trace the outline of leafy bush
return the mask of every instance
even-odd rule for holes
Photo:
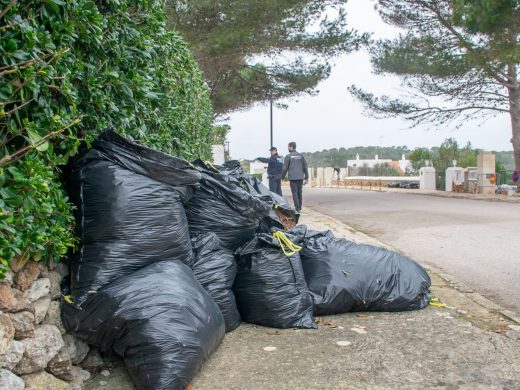
[[[65,254],[67,247],[74,244],[71,207],[59,184],[58,167],[74,155],[83,140],[89,141],[99,132],[109,126],[153,148],[187,158],[209,156],[212,133],[212,113],[207,90],[197,65],[182,39],[175,33],[166,30],[162,1],[152,0],[106,0],[102,1],[80,0],[13,1],[0,0],[0,277],[13,257],[57,260]]]
[[[0,246],[2,250],[0,273],[5,273],[8,265],[7,261],[17,255],[23,260],[30,256],[37,261],[43,258],[50,260],[56,260],[65,255],[75,242],[71,234],[74,220],[71,213],[71,208],[55,176],[55,172],[41,159],[36,158],[32,152],[28,157],[20,160],[18,164],[10,166],[0,174],[1,194],[0,228],[4,232],[0,237]]]

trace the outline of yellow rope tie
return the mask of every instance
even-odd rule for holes
[[[281,231],[278,231],[273,233],[273,237],[277,239],[282,250],[285,256],[289,257],[300,251],[303,248],[299,246],[290,241],[285,234]]]
[[[205,161],[205,164],[209,166],[214,170],[218,172],[218,170],[211,161]]]
[[[447,305],[443,303],[440,302],[439,298],[435,297],[432,297],[430,300],[429,305],[435,307],[446,307]]]
[[[73,304],[73,300],[71,295],[63,295],[63,298],[67,303],[72,304]]]

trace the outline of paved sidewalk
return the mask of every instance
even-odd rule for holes
[[[244,390],[307,389],[520,389],[520,325],[500,313],[500,308],[470,292],[463,286],[431,273],[433,283],[432,293],[449,306],[444,308],[430,307],[420,311],[397,313],[355,313],[319,318],[319,330],[279,330],[246,324],[229,334],[193,382],[193,390],[239,389]],[[336,234],[358,242],[379,245],[383,244],[325,215],[305,209],[301,222],[314,229],[332,229]],[[133,388],[124,368],[118,363],[109,377],[96,376],[87,384],[86,389],[128,390]]]

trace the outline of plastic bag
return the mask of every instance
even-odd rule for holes
[[[224,247],[233,251],[246,242],[250,240],[259,225],[260,220],[270,212],[271,206],[260,199],[251,195],[241,187],[239,182],[232,177],[206,167],[201,161],[195,161],[197,166],[201,173],[200,187],[194,193],[191,199],[186,206],[186,211],[191,236],[193,237],[200,233],[211,232],[215,233],[221,241]]]
[[[236,303],[232,288],[237,272],[237,265],[234,255],[231,251],[224,249],[218,237],[213,233],[206,233],[195,236],[192,240],[194,255],[193,273],[198,281],[210,295],[214,300],[220,309],[223,315],[227,333],[239,327],[241,320],[240,315],[237,309]]]
[[[262,233],[257,235],[248,243],[235,252],[239,256],[238,265],[238,271],[233,288],[237,302],[238,308],[244,321],[261,325],[278,328],[317,328],[312,316],[313,304],[311,296],[307,288],[299,254],[296,247],[291,249],[291,244],[285,243],[282,238],[277,238],[271,234]],[[299,232],[287,232],[286,236],[294,245],[299,242],[300,232],[306,227],[299,227]],[[278,235],[282,232],[278,231]]]
[[[67,186],[71,199],[76,205],[77,234],[81,240],[79,248],[71,258],[72,288],[75,303],[79,305],[103,286],[154,262],[175,259],[191,265],[193,257],[185,211],[182,203],[188,201],[192,191],[190,187],[199,181],[201,174],[185,161],[135,144],[111,131],[107,131],[96,140],[90,150],[86,150],[71,163],[67,179]]]
[[[98,291],[80,311],[68,303],[62,302],[62,318],[65,328],[87,343],[99,347],[103,353],[114,353],[122,357],[137,388],[151,390],[184,390],[197,372],[223,339],[225,330],[223,317],[219,309],[212,299],[196,280],[191,270],[179,261],[163,261],[143,268],[126,277],[119,279]]]
[[[231,160],[218,167],[219,171],[236,179],[247,192],[272,206],[269,214],[262,222],[262,231],[267,232],[270,228],[274,227],[282,229],[290,229],[296,226],[298,222],[300,214],[294,207],[281,196],[272,192],[256,178],[245,173],[240,163],[235,160]]]
[[[319,315],[329,315],[355,311],[397,311],[416,310],[426,307],[430,299],[429,289],[431,282],[429,275],[418,263],[396,252],[374,246],[358,244],[344,239],[336,239],[330,230],[325,232],[308,232],[301,253],[302,263],[308,287],[314,298],[314,314]]]

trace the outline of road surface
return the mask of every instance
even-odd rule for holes
[[[362,191],[341,189],[305,188],[303,199],[304,206],[310,207],[377,238],[424,264],[430,266],[451,276],[482,295],[510,310],[520,314],[520,204],[447,198],[409,194]]]

